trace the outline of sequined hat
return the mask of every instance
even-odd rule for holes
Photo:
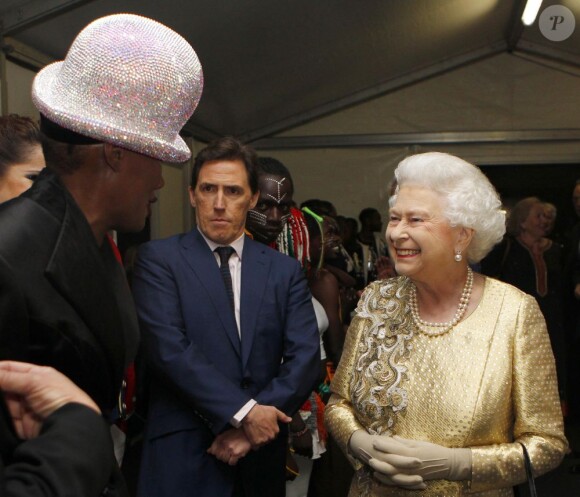
[[[162,24],[150,19],[130,14],[116,14],[95,20],[82,30],[72,44],[64,60],[50,64],[38,73],[33,82],[32,99],[39,110],[50,120],[64,128],[100,141],[112,143],[136,152],[168,162],[182,162],[190,158],[191,152],[178,133],[195,110],[201,96],[203,85],[203,75],[198,57],[187,41],[177,33]]]

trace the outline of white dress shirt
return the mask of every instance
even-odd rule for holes
[[[245,235],[243,233],[239,238],[229,244],[235,251],[230,257],[229,261],[229,268],[232,280],[232,284],[234,296],[234,301],[235,317],[238,333],[241,340],[240,315],[241,276],[242,270],[242,260]],[[229,422],[236,428],[240,427],[242,421],[248,413],[257,403],[253,398],[245,404],[233,417]],[[217,244],[209,239],[199,230],[202,236],[214,254],[218,267],[220,264],[219,254],[215,252],[215,249],[223,245]]]

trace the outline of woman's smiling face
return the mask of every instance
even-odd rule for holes
[[[459,229],[451,226],[444,214],[444,202],[440,195],[427,188],[413,185],[403,185],[400,190],[395,203],[390,210],[389,221],[386,232],[386,236],[391,256],[398,274],[408,276],[415,280],[428,281],[434,276],[440,276],[446,272],[446,267],[453,264]]]

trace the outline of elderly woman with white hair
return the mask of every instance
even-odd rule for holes
[[[333,393],[326,411],[327,426],[356,469],[349,496],[512,496],[512,487],[526,480],[522,445],[528,450],[535,477],[557,466],[567,449],[558,395],[554,362],[544,320],[534,298],[507,284],[473,272],[468,264],[479,262],[504,235],[505,219],[497,192],[478,168],[456,157],[439,153],[424,153],[404,159],[395,170],[397,188],[392,198],[386,237],[398,277],[372,283],[363,293],[347,335],[342,358],[331,387]]]

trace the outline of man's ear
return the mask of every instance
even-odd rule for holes
[[[125,150],[117,145],[106,143],[103,146],[104,159],[107,164],[112,170],[116,172],[120,170],[122,160],[125,154]]]
[[[249,210],[254,209],[257,204],[258,200],[260,196],[260,191],[258,190],[253,195],[250,202],[250,205]]]
[[[190,203],[193,208],[197,207],[196,206],[195,197],[195,191],[190,185],[188,188]]]

